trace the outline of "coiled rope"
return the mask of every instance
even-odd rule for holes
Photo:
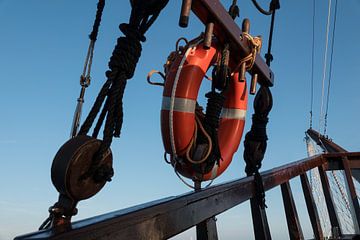
[[[161,1],[141,2],[131,2],[132,8],[130,19],[128,24],[120,24],[119,29],[126,36],[117,38],[117,43],[114,49],[108,65],[109,69],[106,74],[107,79],[100,91],[91,110],[79,131],[79,135],[87,135],[99,112],[101,112],[93,132],[92,136],[96,138],[104,121],[105,123],[102,142],[96,155],[93,159],[92,166],[86,175],[93,175],[95,181],[100,181],[105,180],[110,181],[113,174],[113,169],[105,165],[99,166],[98,165],[103,156],[109,148],[112,142],[112,137],[120,137],[123,120],[123,99],[124,91],[126,86],[127,80],[133,77],[136,66],[141,54],[142,49],[141,42],[147,41],[144,35],[159,15],[161,10],[166,6],[168,0]]]

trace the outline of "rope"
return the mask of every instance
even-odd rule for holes
[[[178,172],[176,168],[176,166],[177,162],[175,161],[174,160],[174,164],[173,166],[176,176],[188,187],[194,190],[198,190],[199,189],[194,189],[196,188],[187,182],[186,181]],[[203,188],[201,189],[205,189],[211,186],[214,180],[213,179]]]
[[[186,151],[186,157],[188,161],[194,164],[200,164],[206,161],[210,155],[212,151],[213,147],[212,139],[211,137],[204,128],[204,127],[201,121],[197,115],[195,115],[195,126],[194,135]],[[195,148],[197,144],[196,143],[197,137],[197,133],[198,125],[201,131],[204,135],[208,142],[208,149],[204,157],[203,157],[199,160],[193,160],[191,156],[190,155],[191,150]]]
[[[254,37],[249,34],[245,32],[243,32],[241,37],[244,38],[245,38],[251,43],[250,47],[251,49],[251,53],[242,59],[239,63],[235,69],[239,69],[242,64],[245,63],[246,63],[246,70],[250,70],[253,66],[255,62],[257,54],[261,52],[260,51],[262,46],[262,40],[260,36],[256,37]]]
[[[89,114],[80,129],[79,135],[86,135],[89,131],[102,106],[104,106],[93,133],[93,137],[97,137],[98,132],[104,121],[105,123],[103,134],[103,139],[98,151],[93,159],[92,166],[86,175],[92,175],[95,181],[100,181],[105,180],[110,181],[113,174],[113,169],[103,165],[99,166],[102,156],[109,150],[113,137],[120,137],[123,120],[123,97],[126,85],[128,79],[132,78],[138,61],[141,55],[142,47],[141,43],[146,41],[144,34],[155,21],[163,7],[167,4],[167,0],[162,1],[150,2],[146,4],[132,3],[132,9],[129,24],[119,24],[120,31],[126,36],[117,38],[117,43],[114,49],[108,65],[109,69],[106,73],[107,80],[101,89]]]
[[[82,112],[82,106],[84,102],[84,97],[86,89],[90,84],[91,80],[91,68],[93,59],[95,43],[96,42],[102,15],[105,4],[105,0],[99,0],[97,6],[97,10],[95,19],[93,24],[93,28],[91,34],[89,35],[90,41],[87,52],[84,65],[82,74],[80,77],[80,81],[81,89],[79,98],[77,100],[77,104],[76,109],[74,115],[72,127],[71,132],[71,137],[76,137],[79,126]]]
[[[264,10],[256,0],[252,0],[253,3],[257,10],[261,13],[265,15],[271,16],[270,32],[269,35],[268,51],[265,55],[266,62],[269,67],[272,61],[273,61],[273,57],[271,53],[272,43],[273,33],[275,20],[275,16],[276,10],[280,9],[280,0],[273,0],[270,2],[269,11]]]
[[[312,31],[312,48],[311,67],[311,94],[310,113],[310,129],[312,128],[313,114],[313,105],[314,99],[313,101],[314,95],[314,67],[315,49],[315,19],[316,7],[315,0],[313,0],[313,8]]]
[[[256,8],[259,12],[265,15],[270,15],[272,14],[272,10],[271,9],[268,11],[267,11],[261,7],[259,3],[255,0],[252,0],[252,2]]]
[[[341,184],[335,171],[334,170],[330,172],[332,173],[332,174],[336,184],[340,192],[340,194],[342,198],[343,202],[344,202],[347,209],[350,210],[350,205],[345,193],[345,192]]]
[[[180,63],[175,78],[170,98],[169,120],[169,129],[170,139],[171,149],[173,157],[177,158],[177,154],[175,145],[175,141],[173,123],[173,115],[175,103],[175,95],[177,88],[178,83],[180,76],[181,70],[186,60],[187,56],[193,48],[199,44],[203,41],[203,39],[199,39],[199,40],[188,46]]]
[[[91,77],[90,75],[91,71],[92,61],[94,53],[95,42],[96,42],[102,15],[105,4],[105,0],[99,0],[97,6],[97,10],[95,19],[93,24],[93,28],[91,34],[89,35],[90,41],[86,56],[82,75],[80,77],[80,81],[81,89],[79,98],[77,100],[77,104],[76,109],[74,115],[70,137],[76,137],[77,133],[80,122],[82,111],[82,106],[84,102],[84,97],[86,89],[90,84]],[[68,202],[64,196],[60,195],[59,200],[55,205],[49,208],[49,215],[47,219],[43,222],[39,228],[39,230],[47,229],[51,227],[58,218],[62,218],[63,222],[70,221],[71,217],[77,213],[76,204],[77,203],[69,205],[64,203]]]
[[[335,9],[333,25],[332,34],[331,53],[330,58],[329,75],[327,93],[327,97],[325,114],[324,125],[324,135],[326,135],[327,127],[328,110],[329,108],[330,91],[332,75],[333,59],[334,48],[335,40],[335,34],[337,18],[338,1],[336,0],[335,3]]]
[[[327,65],[328,46],[329,31],[330,25],[331,7],[331,0],[327,0],[329,1],[328,7],[328,11],[326,29],[326,38],[325,47],[324,60],[323,75],[322,82],[321,101],[320,115],[319,122],[319,132],[320,132],[322,120],[324,116],[324,102],[325,84]]]

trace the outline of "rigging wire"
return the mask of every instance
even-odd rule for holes
[[[335,3],[335,8],[333,26],[332,33],[331,52],[330,57],[329,74],[327,90],[327,97],[325,114],[324,123],[324,135],[326,135],[327,127],[327,123],[329,104],[330,94],[331,82],[332,76],[333,58],[334,49],[335,37],[336,26],[337,18],[338,0],[336,0]]]
[[[326,28],[326,39],[325,46],[324,61],[323,72],[322,83],[321,100],[321,104],[319,122],[319,134],[321,129],[322,120],[324,116],[324,104],[325,88],[325,84],[327,65],[328,48],[329,32],[330,25],[331,9],[331,0],[329,0],[328,9],[327,21]]]
[[[315,49],[315,28],[316,4],[315,0],[313,0],[313,10],[312,29],[312,48],[311,71],[311,94],[310,113],[310,130],[312,127],[313,115],[314,89],[314,67]]]

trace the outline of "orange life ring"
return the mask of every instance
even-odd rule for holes
[[[196,128],[196,116],[195,112],[200,85],[208,69],[213,66],[221,55],[221,49],[214,40],[210,49],[204,49],[202,41],[199,38],[189,42],[181,52],[176,57],[166,73],[166,78],[163,95],[161,114],[161,124],[162,138],[166,153],[171,154],[171,162],[177,172],[186,177],[203,181],[214,179],[224,172],[231,162],[234,154],[237,150],[243,133],[248,98],[245,81],[239,81],[239,72],[233,72],[229,85],[224,93],[226,98],[222,111],[218,133],[218,142],[221,155],[221,160],[214,164],[211,171],[199,175],[194,169],[192,164],[186,160],[186,152],[193,139]],[[230,60],[229,66],[235,68],[236,64]]]

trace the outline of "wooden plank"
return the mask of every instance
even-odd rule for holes
[[[346,150],[332,141],[332,140],[316,131],[313,129],[308,129],[306,133],[321,147],[327,152],[347,152]]]
[[[329,182],[325,171],[324,170],[323,166],[319,166],[318,168],[319,172],[320,180],[321,178],[322,187],[326,204],[329,216],[332,229],[337,229],[339,234],[341,235],[341,230],[335,207],[331,194]]]
[[[266,210],[265,209],[260,207],[255,199],[251,198],[250,201],[251,211],[252,215],[253,227],[254,231],[255,239],[270,240],[271,240],[271,236],[269,227],[266,214]]]
[[[286,215],[287,222],[289,234],[289,238],[292,240],[300,240],[304,239],[303,233],[301,227],[298,215],[292,193],[290,183],[288,182],[284,182],[286,183],[281,184],[281,189],[284,207]]]
[[[328,169],[326,170],[343,170],[343,164],[342,160],[345,156],[347,158],[349,165],[350,168],[353,169],[360,169],[360,152],[342,152],[340,153],[327,153],[323,155],[327,160],[329,163]]]
[[[75,240],[79,239],[83,240],[102,239],[130,239],[134,240],[139,239],[162,239],[169,238],[188,229],[241,203],[248,200],[254,196],[254,177],[247,177],[238,180],[211,187],[198,192],[185,194],[177,197],[168,198],[126,209],[106,214],[72,223],[71,228],[66,232],[58,233],[48,230],[33,233],[18,237],[17,240],[24,239],[70,239]],[[262,173],[263,182],[265,191],[277,186],[307,171],[324,163],[324,158],[319,155],[276,168]]]
[[[250,49],[246,39],[240,39],[242,32],[239,27],[234,21],[223,6],[219,0],[192,0],[192,10],[205,25],[210,21],[214,23],[214,34],[220,42],[225,43],[230,43],[231,57],[236,59],[239,61],[246,56],[250,55]],[[250,74],[258,74],[259,78],[258,79],[259,83],[266,86],[273,86],[274,82],[274,74],[271,70],[266,64],[262,57],[258,53],[253,67]]]
[[[346,179],[350,193],[351,200],[353,205],[355,214],[356,220],[354,218],[354,225],[358,224],[356,225],[358,226],[354,228],[356,229],[360,229],[360,209],[356,191],[353,180],[351,170],[350,168],[348,159],[345,157],[343,159],[344,172],[345,172]]]
[[[316,240],[317,239],[324,239],[323,233],[321,227],[320,220],[314,199],[312,193],[308,178],[306,174],[306,173],[300,175],[301,181],[301,183],[308,212],[313,231]]]
[[[197,225],[196,231],[197,233],[197,239],[200,240],[218,240],[218,237],[216,224],[216,220],[215,216],[204,221]]]

